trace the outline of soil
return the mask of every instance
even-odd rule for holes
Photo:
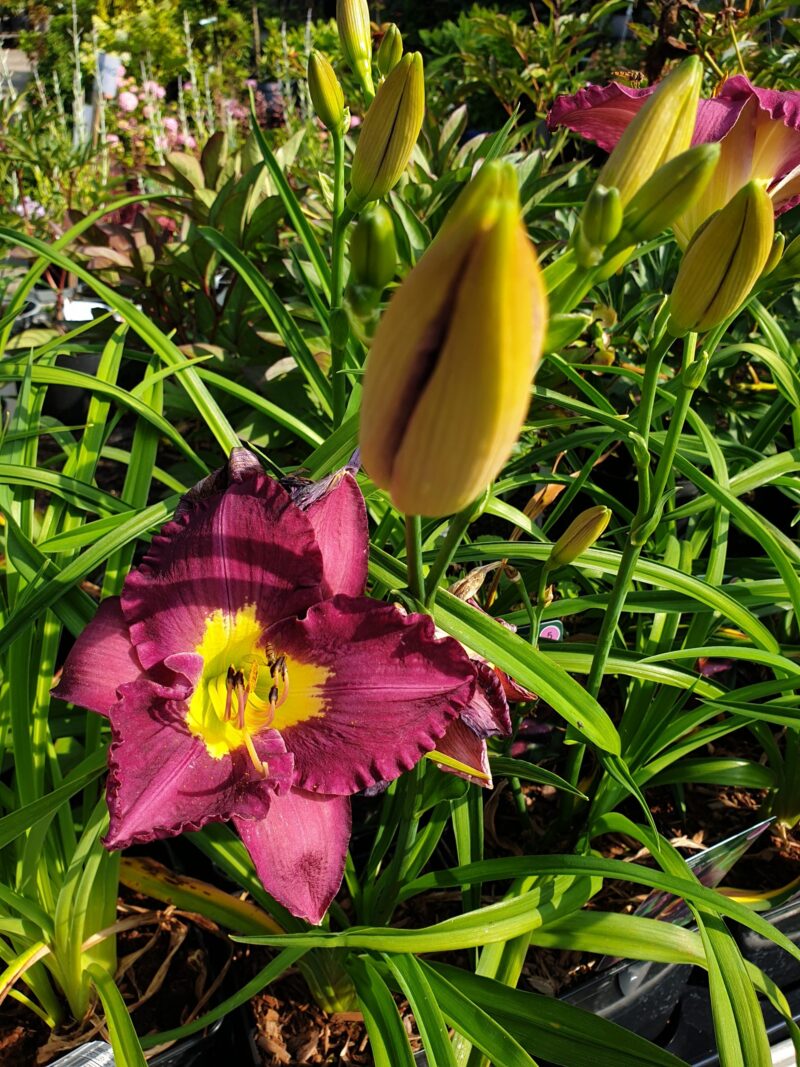
[[[156,910],[129,901],[121,902],[118,917],[122,922],[136,924],[118,933],[118,962],[116,978],[140,1035],[167,1030],[181,1025],[205,1010],[226,976],[232,955],[231,943],[221,937],[217,927],[198,916],[168,908]],[[102,1019],[92,1009],[79,1025],[61,1027],[52,1033],[30,1010],[8,998],[0,1009],[0,1064],[5,1067],[44,1067],[77,1046],[95,1038],[109,1039]]]
[[[292,1067],[309,1064],[322,1065],[344,1064],[367,1065],[373,1063],[363,1017],[359,1011],[327,1014],[309,1000],[307,989],[299,976],[289,975],[271,987],[271,994],[262,994],[250,1001],[256,1027],[255,1043],[265,1067]],[[398,1001],[398,1006],[414,1052],[422,1047],[407,1002]]]

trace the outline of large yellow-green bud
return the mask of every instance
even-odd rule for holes
[[[308,64],[308,85],[311,98],[316,114],[328,130],[335,133],[344,130],[346,114],[342,89],[331,64],[322,54],[315,50],[310,53]]]
[[[423,63],[419,52],[405,55],[379,88],[377,94],[364,119],[354,155],[351,173],[351,189],[347,199],[348,208],[357,212],[365,203],[385,196],[398,181],[408,165],[421,128],[425,110],[425,97]]]
[[[747,297],[762,272],[771,252],[774,233],[773,203],[766,192],[764,181],[750,181],[696,233],[683,256],[670,300],[670,331],[679,335],[689,331],[704,332],[721,323],[738,308]]]
[[[511,163],[487,162],[462,193],[432,244],[396,291],[380,323],[367,360],[363,384],[360,441],[364,468],[378,486],[388,491],[396,507],[409,514],[440,516],[459,512],[479,496],[507,461],[529,408],[531,383],[539,362],[547,324],[546,291],[534,249],[523,224],[516,176]]]
[[[351,268],[351,280],[357,284],[382,291],[394,278],[397,264],[397,253],[394,226],[390,212],[383,204],[375,203],[365,209],[361,214],[351,236],[349,247]]]
[[[702,78],[702,67],[698,57],[691,57],[679,65],[661,84],[626,128],[598,177],[598,182],[608,188],[617,187],[623,207],[659,167],[690,147],[696,116]]]
[[[396,24],[390,23],[377,51],[377,62],[379,70],[382,76],[386,77],[399,62],[403,54],[403,42],[401,33]]]
[[[611,517],[611,510],[604,506],[594,506],[581,513],[568,527],[554,544],[546,563],[547,569],[555,569],[571,563],[597,541],[607,527]]]
[[[649,240],[656,236],[669,226],[700,197],[712,178],[720,156],[720,146],[717,142],[698,145],[680,154],[659,168],[638,191],[631,200],[625,212],[624,221],[624,234],[637,242]]]
[[[342,52],[348,64],[353,71],[367,96],[371,99],[374,94],[372,78],[372,42],[371,25],[367,0],[337,0],[336,11],[337,28]]]

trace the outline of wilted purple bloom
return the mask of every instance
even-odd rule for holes
[[[318,924],[341,883],[350,833],[350,795],[401,774],[434,749],[453,721],[472,704],[476,686],[475,667],[456,640],[436,637],[430,617],[410,614],[364,596],[368,549],[366,509],[356,481],[348,470],[294,496],[264,473],[249,451],[234,452],[227,468],[208,477],[183,498],[174,519],[155,538],[142,564],[128,575],[121,596],[106,599],[69,654],[55,693],[58,697],[109,716],[112,734],[107,795],[111,823],[105,845],[117,848],[198,829],[210,821],[233,820],[266,889],[294,913]]]

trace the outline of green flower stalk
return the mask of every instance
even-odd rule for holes
[[[386,77],[399,62],[403,54],[403,42],[401,33],[396,24],[392,23],[388,28],[382,40],[377,53],[377,63],[381,76]]]
[[[374,98],[374,87],[372,77],[372,33],[367,0],[337,0],[336,11],[336,20],[340,43],[344,57],[356,76],[368,101]]]
[[[656,170],[671,159],[689,148],[693,134],[702,80],[702,67],[698,57],[691,57],[683,62],[665,79],[627,127],[600,173],[598,183],[608,187],[616,187],[625,206]]]
[[[721,323],[737,309],[747,297],[764,269],[772,250],[774,234],[773,207],[763,181],[750,181],[696,233],[682,259],[670,301],[670,331],[677,336],[690,331],[704,332]]]
[[[342,89],[331,64],[320,52],[313,50],[308,59],[308,85],[313,106],[317,115],[325,127],[332,133],[345,131],[347,112],[345,108]]]
[[[418,138],[425,112],[425,95],[423,65],[421,54],[417,52],[405,55],[379,88],[376,96],[365,117],[354,155],[351,173],[351,189],[347,199],[347,205],[351,211],[357,212],[368,202],[385,196],[397,183],[407,167]]]

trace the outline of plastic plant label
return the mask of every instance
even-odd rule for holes
[[[116,1062],[111,1044],[101,1041],[92,1041],[54,1061],[52,1067],[114,1067]]]

